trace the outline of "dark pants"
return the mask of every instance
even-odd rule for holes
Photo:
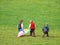
[[[45,34],[48,38],[49,34],[48,36],[48,31],[47,31],[45,32],[44,32],[43,36],[45,36]]]
[[[18,31],[23,31],[23,29],[22,28],[18,28]]]
[[[30,36],[35,36],[35,29],[31,29],[30,32]]]

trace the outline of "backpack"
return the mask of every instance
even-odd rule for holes
[[[44,29],[44,32],[48,31],[47,30],[46,26]]]
[[[35,24],[33,23],[31,23],[30,29],[35,29]]]

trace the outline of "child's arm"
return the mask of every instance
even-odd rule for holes
[[[32,24],[29,24],[29,30],[31,25]]]
[[[48,26],[48,30],[49,32],[49,28]]]
[[[23,30],[23,22],[21,25],[21,26]]]

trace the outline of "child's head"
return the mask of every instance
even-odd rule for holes
[[[30,20],[30,23],[34,22],[32,21],[34,20]]]
[[[48,23],[46,23],[45,26],[48,26]]]
[[[20,21],[21,22],[23,22],[22,18]]]

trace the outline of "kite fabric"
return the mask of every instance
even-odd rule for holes
[[[31,31],[28,29],[24,29],[25,34],[26,34]]]
[[[29,32],[31,31],[28,29],[24,29],[23,31],[19,31],[17,38],[18,37],[19,37],[23,36]]]

